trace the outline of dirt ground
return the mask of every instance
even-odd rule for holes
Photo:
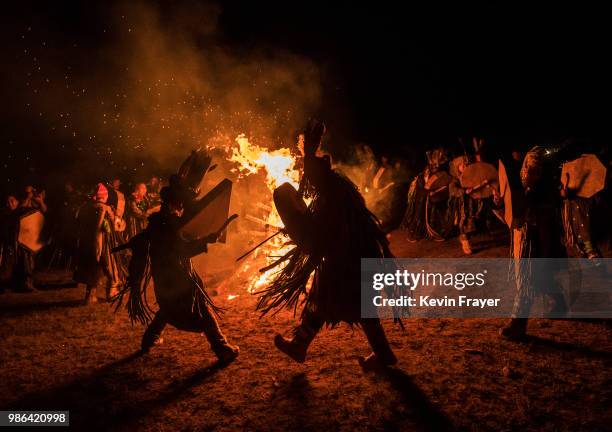
[[[137,354],[143,328],[131,325],[125,312],[114,314],[106,302],[86,307],[79,305],[84,293],[75,288],[44,288],[32,294],[6,293],[0,296],[0,409],[69,410],[72,427],[90,430],[260,430],[264,431],[451,430],[611,430],[612,330],[608,323],[562,320],[532,320],[529,325],[530,339],[525,343],[513,343],[500,339],[497,332],[502,320],[407,319],[405,333],[391,322],[383,323],[400,363],[383,374],[363,373],[356,358],[369,352],[364,335],[345,326],[322,332],[312,345],[305,365],[295,364],[272,347],[275,332],[288,333],[295,321],[289,311],[261,319],[255,311],[255,298],[236,286],[233,301],[223,291],[214,299],[227,310],[221,326],[232,342],[241,346],[240,359],[223,369],[215,365],[215,359],[203,336],[167,329],[164,344],[141,356]],[[461,256],[457,239],[442,243],[425,242],[410,245],[398,234],[393,234],[393,248],[398,256]],[[492,246],[475,256],[506,256],[506,246]]]

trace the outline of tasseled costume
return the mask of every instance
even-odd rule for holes
[[[553,163],[545,157],[546,153],[543,148],[536,146],[527,153],[521,172],[521,182],[525,190],[527,202],[525,214],[513,229],[511,245],[511,256],[514,260],[514,270],[517,290],[513,310],[513,317],[527,317],[536,294],[548,294],[557,299],[562,299],[559,286],[552,278],[555,267],[560,264],[554,260],[548,261],[532,261],[533,258],[558,258],[564,255],[561,243],[561,236],[557,213],[558,203],[554,180],[551,172]]]
[[[284,306],[297,311],[298,305],[304,305],[302,316],[308,311],[314,311],[326,324],[335,325],[342,321],[356,325],[360,319],[360,257],[385,258],[392,257],[388,242],[377,218],[367,209],[363,198],[354,184],[339,173],[330,169],[325,174],[325,193],[318,193],[306,185],[306,191],[313,199],[309,207],[313,231],[306,236],[308,240],[304,245],[298,245],[276,263],[287,261],[287,265],[279,271],[273,282],[261,292],[257,308],[264,314],[277,311]],[[307,292],[307,282],[314,271],[314,276],[311,290]]]
[[[202,280],[193,268],[191,257],[207,251],[205,240],[183,241],[178,232],[181,223],[193,216],[193,210],[202,180],[206,172],[211,169],[211,157],[199,150],[193,152],[182,164],[176,176],[171,177],[170,188],[181,197],[186,206],[182,217],[169,213],[165,208],[149,217],[149,221],[145,230],[131,239],[124,247],[132,249],[132,257],[129,264],[129,273],[126,284],[115,299],[118,310],[125,299],[129,316],[134,321],[144,324],[150,322],[154,313],[147,300],[146,292],[152,277],[157,302],[166,322],[182,330],[193,331],[202,331],[203,317],[207,308],[217,317],[221,310],[213,304],[212,300],[206,292]]]
[[[149,282],[153,277],[156,300],[168,323],[181,330],[200,331],[200,324],[205,309],[209,308],[216,316],[220,312],[204,289],[203,282],[192,266],[191,257],[206,251],[206,244],[199,240],[189,242],[181,240],[176,234],[178,217],[168,216],[158,213],[151,217],[149,225],[144,231],[133,238],[129,244],[132,249],[132,257],[129,267],[129,274],[125,288],[121,290],[117,298],[117,310],[127,295],[126,305],[131,321],[146,324],[152,320],[153,311],[148,302],[146,293]]]
[[[424,187],[424,173],[421,173],[412,180],[407,197],[407,206],[405,214],[401,224],[400,228],[407,230],[409,239],[414,240],[418,240],[425,237],[426,233],[426,221],[424,216],[425,214],[427,199],[427,193]]]

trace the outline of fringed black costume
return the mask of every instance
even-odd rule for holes
[[[434,199],[435,190],[428,190],[428,183],[435,179],[436,175],[447,168],[448,159],[445,150],[440,148],[426,152],[428,163],[426,169],[414,178],[410,185],[407,198],[407,207],[400,227],[406,231],[409,241],[416,241],[426,237],[438,241],[443,241],[451,235],[454,227],[454,209],[452,205],[455,199],[449,195],[447,188],[443,194],[449,198]]]
[[[149,217],[149,224],[145,230],[131,241],[133,256],[130,263],[129,294],[128,312],[132,320],[145,324],[151,320],[152,311],[146,301],[145,290],[152,277],[156,299],[160,309],[158,315],[163,316],[165,322],[181,330],[199,332],[204,331],[203,318],[209,308],[217,316],[219,311],[205,291],[203,282],[192,266],[191,257],[207,251],[207,239],[188,241],[182,240],[178,232],[180,224],[180,217],[165,208]]]
[[[547,154],[544,148],[536,146],[527,153],[520,174],[522,187],[511,193],[524,196],[525,206],[523,215],[515,213],[512,227],[511,257],[515,259],[514,266],[516,285],[516,292],[513,310],[513,317],[507,326],[501,331],[502,335],[512,339],[519,339],[525,336],[527,324],[526,318],[529,314],[536,294],[546,294],[552,298],[555,305],[552,314],[561,317],[566,309],[565,301],[558,282],[552,277],[557,269],[550,267],[558,265],[558,261],[537,261],[530,258],[559,258],[565,256],[565,251],[561,242],[561,227],[559,217],[560,203],[554,171],[555,164],[553,158]]]
[[[261,293],[258,308],[265,313],[285,304],[296,307],[300,294],[306,294],[306,284],[314,271],[314,277],[311,289],[305,301],[304,313],[315,313],[327,324],[335,325],[342,321],[350,323],[358,323],[360,319],[360,257],[391,257],[388,242],[375,216],[366,208],[365,203],[356,186],[348,179],[327,166],[321,174],[325,175],[325,192],[314,191],[309,209],[311,216],[310,226],[316,231],[307,234],[303,244],[291,250],[288,264],[278,275],[272,284]]]
[[[572,196],[572,191],[568,191],[563,203],[562,212],[562,218],[564,233],[564,243],[567,248],[579,256],[584,256],[590,259],[596,258],[600,256],[591,233],[591,217],[594,207],[594,198],[584,198],[576,196]]]
[[[362,319],[360,301],[360,258],[392,257],[387,240],[376,217],[366,208],[364,200],[353,183],[332,169],[329,159],[315,156],[323,131],[322,124],[314,123],[306,134],[304,175],[301,190],[313,199],[300,226],[301,232],[296,240],[297,246],[278,262],[289,261],[269,287],[261,292],[258,307],[264,314],[284,306],[296,309],[301,296],[305,296],[301,325],[295,329],[295,336],[291,342],[278,335],[275,340],[277,347],[297,361],[304,361],[308,345],[323,325],[336,325],[342,321],[352,324],[358,324],[363,328],[375,354],[369,361],[379,361],[385,364],[393,364],[396,360],[389,346],[379,319]],[[307,292],[307,283],[314,271],[311,289]]]
[[[426,237],[426,218],[425,218],[427,199],[427,192],[425,189],[425,179],[426,173],[425,171],[414,178],[410,185],[407,198],[407,206],[405,214],[400,227],[406,231],[410,241],[416,241]]]
[[[221,361],[230,361],[238,355],[238,348],[229,344],[220,329],[215,316],[219,315],[220,309],[215,306],[205,290],[202,280],[193,268],[191,257],[207,251],[207,244],[216,242],[220,232],[195,240],[185,240],[180,236],[179,230],[184,220],[180,215],[185,207],[189,207],[197,191],[187,185],[199,184],[210,163],[208,158],[208,164],[198,167],[196,161],[191,161],[192,167],[200,172],[199,180],[192,183],[186,181],[187,176],[174,176],[169,187],[164,188],[161,193],[162,203],[161,210],[151,216],[145,230],[131,239],[128,245],[132,250],[132,258],[129,265],[129,275],[126,286],[116,298],[118,310],[126,297],[127,310],[131,319],[144,324],[150,323],[143,337],[142,349],[146,350],[160,341],[163,328],[169,323],[180,330],[204,333],[215,353]],[[151,278],[154,284],[154,291],[159,309],[155,314],[147,302],[146,291]],[[192,154],[191,158],[202,159],[200,154]]]

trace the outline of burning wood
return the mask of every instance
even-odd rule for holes
[[[273,150],[254,144],[242,133],[235,140],[227,159],[233,166],[232,170],[237,173],[238,181],[252,175],[261,173],[265,175],[265,183],[270,195],[264,198],[257,195],[257,200],[254,204],[249,203],[249,207],[262,210],[263,216],[259,217],[252,214],[245,214],[243,219],[255,223],[259,227],[265,227],[265,231],[256,231],[252,229],[242,231],[243,234],[269,235],[270,230],[280,231],[284,226],[274,206],[272,192],[283,183],[288,183],[298,189],[300,173],[296,166],[296,156],[287,148],[281,148]],[[252,292],[266,285],[278,269],[270,267],[277,258],[270,256],[272,250],[275,256],[282,255],[289,250],[291,246],[285,245],[286,239],[277,233],[240,257],[241,264],[235,273],[236,277],[249,279],[247,291]],[[263,267],[263,272],[257,271]]]

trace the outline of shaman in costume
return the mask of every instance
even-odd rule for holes
[[[469,188],[464,188],[461,205],[457,207],[459,213],[458,222],[460,235],[459,240],[464,254],[468,255],[472,254],[472,244],[470,240],[480,231],[484,230],[491,231],[495,226],[499,219],[495,214],[496,206],[493,196],[483,197],[479,197],[475,196],[477,191],[488,187],[488,183],[484,183],[475,189]],[[475,155],[473,161],[477,163],[486,161],[486,148],[484,139],[473,137],[473,147]]]
[[[602,195],[606,181],[606,168],[594,154],[583,154],[582,156],[563,165],[561,180],[561,195],[563,199],[563,209],[562,213],[564,233],[564,241],[569,253],[590,259],[595,259],[601,256],[594,241],[597,236],[593,234],[591,220],[598,209],[596,203]]]
[[[414,242],[426,236],[425,217],[426,204],[427,198],[427,193],[425,189],[425,184],[428,173],[428,168],[416,176],[410,184],[407,200],[407,206],[405,214],[400,227],[407,231],[408,240]]]
[[[278,334],[275,338],[276,347],[297,362],[304,363],[309,345],[324,325],[334,326],[342,322],[361,326],[373,350],[371,355],[359,360],[364,368],[396,364],[396,358],[390,347],[379,319],[362,319],[360,304],[360,257],[392,257],[387,240],[378,220],[366,207],[364,200],[352,182],[331,168],[330,159],[316,156],[324,130],[324,124],[311,120],[305,134],[304,174],[302,182],[304,194],[313,199],[308,208],[300,195],[290,184],[281,185],[274,193],[275,202],[287,231],[297,245],[275,263],[287,262],[270,286],[259,293],[258,309],[264,314],[285,306],[296,310],[303,295],[301,322],[294,330],[292,339],[288,340]],[[307,291],[308,281],[313,273],[312,287]]]
[[[106,296],[108,300],[115,295],[124,278],[124,270],[118,257],[112,254],[111,250],[118,245],[113,227],[115,217],[111,207],[106,204],[108,197],[108,190],[101,182],[97,187],[95,195],[79,209],[77,217],[77,230],[78,244],[76,269],[74,276],[75,281],[86,286],[85,304],[97,303],[97,295],[96,291],[102,280],[106,277]]]
[[[439,241],[443,241],[450,236],[453,228],[452,212],[449,211],[449,188],[451,177],[445,170],[448,158],[444,150],[441,148],[426,152],[428,163],[427,168],[413,179],[409,188],[406,211],[400,227],[407,231],[409,241],[413,242],[426,237]]]
[[[197,240],[184,240],[179,231],[184,221],[184,212],[188,210],[197,194],[186,183],[179,175],[171,177],[170,186],[162,188],[160,194],[162,202],[160,211],[152,215],[145,230],[131,239],[126,246],[132,249],[132,256],[129,266],[129,274],[126,286],[115,299],[118,309],[127,296],[127,309],[132,321],[137,321],[148,326],[143,336],[141,347],[144,353],[155,345],[162,343],[162,331],[168,323],[180,330],[200,333],[204,333],[213,351],[222,363],[229,363],[238,356],[239,348],[229,343],[220,329],[216,317],[220,311],[206,292],[202,280],[193,267],[191,258],[207,251],[207,244],[216,242],[225,228],[227,223],[218,231]],[[159,307],[158,311],[154,313],[148,304],[146,297],[147,288],[152,278],[156,300]],[[208,162],[196,167],[201,179],[209,167],[210,159],[206,158]],[[191,158],[199,159],[199,155],[195,151]],[[199,180],[194,184],[200,184]]]
[[[572,191],[566,189],[562,189],[563,205],[563,211],[564,239],[566,247],[577,252],[579,256],[584,256],[589,259],[599,258],[601,256],[591,236],[591,216],[594,206],[593,199],[572,196]]]
[[[512,193],[521,196],[525,204],[523,214],[513,212],[511,254],[515,261],[514,269],[516,284],[516,292],[512,317],[508,325],[500,330],[501,335],[510,339],[517,340],[524,338],[526,333],[528,316],[537,294],[546,294],[552,298],[554,305],[551,315],[559,317],[566,311],[566,303],[558,283],[552,277],[555,271],[554,264],[532,262],[527,258],[560,258],[564,256],[564,249],[561,243],[561,227],[559,221],[560,200],[557,191],[557,181],[554,175],[555,164],[544,148],[536,146],[527,153],[520,172],[521,189],[513,190]]]

